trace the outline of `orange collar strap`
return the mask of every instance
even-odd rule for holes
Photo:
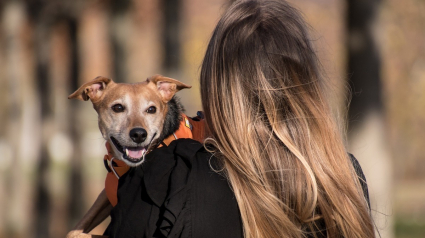
[[[168,146],[171,142],[180,138],[193,138],[192,131],[192,126],[188,118],[185,114],[182,114],[182,120],[180,121],[180,125],[178,129],[178,130],[168,137],[164,139],[158,147],[160,147],[164,145]]]

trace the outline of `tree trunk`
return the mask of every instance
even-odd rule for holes
[[[391,215],[391,185],[392,163],[388,151],[386,137],[386,122],[384,116],[384,108],[382,100],[381,63],[378,47],[377,39],[375,38],[378,19],[378,10],[380,6],[380,0],[348,0],[348,15],[347,19],[348,33],[348,68],[350,84],[352,91],[352,98],[348,114],[349,126],[350,151],[357,157],[361,164],[365,173],[367,179],[371,201],[372,215],[376,224],[378,232],[385,238],[389,238],[393,236],[392,231],[392,222],[389,215]]]
[[[180,62],[181,60],[181,47],[180,34],[181,30],[180,28],[180,24],[181,0],[162,0],[163,18],[164,25],[163,26],[163,35],[164,57],[162,65],[165,73],[173,77],[177,77],[172,75],[175,74],[179,75],[181,70],[180,68],[181,66]]]

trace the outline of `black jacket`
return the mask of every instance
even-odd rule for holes
[[[118,203],[111,212],[111,222],[104,234],[110,237],[123,237],[127,238],[138,237],[201,237],[205,238],[212,237],[228,238],[243,237],[242,222],[236,199],[226,178],[210,168],[219,169],[217,159],[204,149],[200,143],[189,139],[180,139],[172,142],[168,147],[161,147],[148,154],[144,163],[140,166],[129,171],[119,180]],[[356,159],[351,156],[352,161],[358,175],[364,180],[364,176]],[[368,201],[367,186],[362,181],[363,190]]]

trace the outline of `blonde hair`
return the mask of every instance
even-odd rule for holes
[[[317,59],[309,40],[304,22],[296,10],[283,1],[237,1],[223,15],[214,31],[202,65],[200,82],[202,102],[210,138],[205,141],[223,163],[223,169],[235,194],[241,214],[245,237],[317,237],[322,232],[329,237],[374,237],[374,230],[366,201],[356,174],[346,152],[340,133],[323,94],[323,80],[320,76]],[[326,227],[326,232],[318,230]]]

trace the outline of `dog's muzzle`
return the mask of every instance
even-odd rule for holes
[[[110,138],[112,143],[118,151],[122,154],[122,158],[132,163],[136,164],[144,160],[144,158],[147,153],[150,146],[152,142],[155,137],[156,133],[155,133],[152,138],[148,145],[144,147],[140,146],[133,147],[127,146],[123,146],[117,139],[112,136]],[[133,133],[134,140],[139,141],[142,137],[144,142],[146,139],[143,134],[143,131],[137,131],[137,130],[133,132]],[[131,132],[136,129],[132,129],[134,130],[130,131],[130,135],[132,135],[132,133]]]

